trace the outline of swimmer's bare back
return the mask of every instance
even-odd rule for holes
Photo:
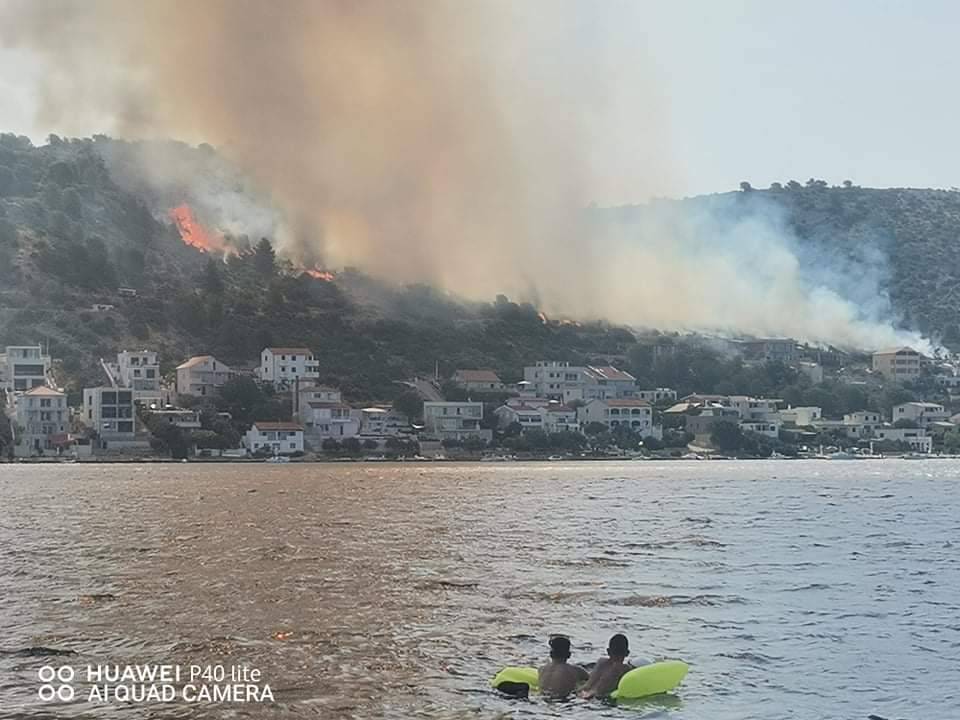
[[[624,674],[633,668],[629,663],[615,662],[609,658],[600,658],[590,675],[587,683],[581,691],[581,696],[586,698],[597,697],[603,697],[613,692],[617,687]]]
[[[557,698],[565,697],[575,691],[579,685],[588,680],[589,675],[582,667],[564,662],[557,662],[553,661],[546,664],[539,669],[539,687],[542,694]]]

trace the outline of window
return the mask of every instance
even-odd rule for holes
[[[117,418],[117,408],[114,406],[103,406],[101,412],[101,416],[104,418]]]
[[[44,365],[25,364],[27,365],[15,364],[14,367],[14,375],[33,375],[35,376],[44,374]]]
[[[128,404],[132,402],[132,393],[129,391],[120,391],[118,394],[118,402],[121,404]]]
[[[133,432],[133,421],[122,421],[117,423],[117,428],[119,432],[129,433]]]
[[[51,407],[51,400],[49,399],[41,399],[40,402],[40,407],[42,408],[46,407],[47,408]]]
[[[144,372],[146,372],[146,377],[151,379],[155,378],[155,373],[156,371],[152,369],[148,369]]]
[[[117,392],[103,392],[101,395],[101,403],[104,404],[115,405],[117,402]]]

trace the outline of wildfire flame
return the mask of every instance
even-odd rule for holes
[[[208,230],[196,219],[190,206],[186,204],[182,204],[169,210],[169,216],[175,224],[182,240],[187,245],[193,247],[204,253],[215,252],[229,254],[238,254],[237,249],[227,244],[222,235]],[[335,275],[328,271],[316,268],[302,270],[304,274],[316,279],[331,282],[335,279]]]
[[[169,215],[174,222],[184,243],[205,253],[214,252],[229,253],[236,252],[224,242],[223,237],[218,234],[210,232],[206,229],[195,219],[192,209],[185,203],[169,210]]]
[[[304,273],[313,278],[322,280],[330,282],[334,280],[335,278],[334,274],[330,272],[322,270],[316,269],[307,269]]]

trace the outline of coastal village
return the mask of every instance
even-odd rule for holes
[[[295,459],[471,459],[645,457],[713,458],[730,456],[851,458],[890,455],[926,456],[953,450],[943,438],[956,436],[960,414],[952,415],[942,403],[922,401],[905,402],[879,412],[866,409],[828,418],[818,406],[793,407],[776,398],[693,393],[680,398],[672,388],[644,388],[630,373],[609,365],[574,365],[560,360],[539,360],[523,368],[523,379],[506,383],[493,369],[459,368],[448,378],[416,378],[403,382],[404,401],[359,407],[346,403],[340,390],[320,383],[321,369],[311,349],[303,347],[265,347],[253,367],[233,368],[210,354],[183,359],[172,373],[161,374],[159,353],[148,349],[119,351],[114,359],[100,361],[103,383],[83,389],[81,403],[74,406],[56,382],[55,362],[41,345],[7,346],[0,356],[0,380],[11,441],[4,460],[112,460],[156,458],[245,459],[285,462]],[[910,383],[930,372],[947,395],[960,391],[960,377],[952,365],[932,359],[907,346],[873,353],[868,373],[894,384]],[[753,340],[757,361],[788,364],[815,383],[824,381],[820,364],[799,359],[793,339]],[[223,404],[228,394],[263,393],[283,413],[241,424]]]

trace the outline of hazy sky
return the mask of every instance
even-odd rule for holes
[[[670,2],[603,2],[601,13],[616,20],[593,27],[588,23],[594,0],[583,0],[584,41],[608,49],[610,67],[618,68],[617,82],[631,83],[641,64],[644,81],[653,85],[671,169],[638,192],[668,195],[693,194],[734,189],[742,179],[763,187],[775,180],[823,178],[835,184],[849,178],[862,186],[960,186],[960,153],[955,139],[960,133],[960,97],[954,88],[960,57],[956,36],[960,21],[960,3],[931,0],[892,2],[864,0],[785,2],[777,0],[674,0]],[[68,128],[40,127],[33,122],[34,87],[39,69],[25,52],[0,49],[0,130],[27,134],[39,141],[49,132],[81,135],[110,130],[107,116],[101,126]],[[598,186],[595,201],[602,205],[642,199]],[[610,107],[605,122],[631,124],[635,110]],[[643,162],[625,153],[622,162]]]

